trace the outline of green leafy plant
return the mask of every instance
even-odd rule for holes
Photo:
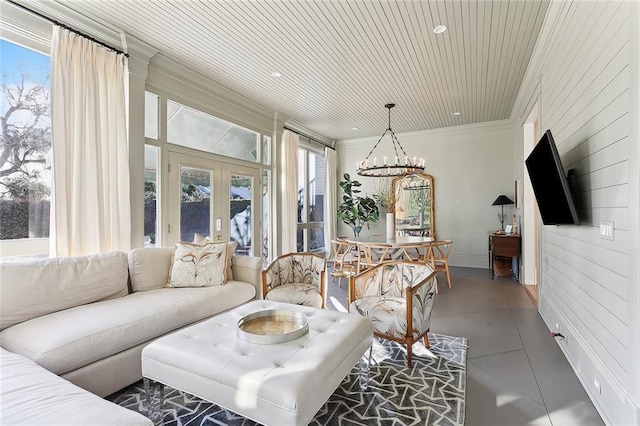
[[[337,213],[342,222],[350,226],[354,230],[354,235],[358,236],[363,226],[366,225],[369,230],[369,222],[377,222],[379,219],[379,210],[375,200],[367,196],[360,196],[361,191],[358,188],[362,185],[358,180],[351,180],[349,173],[345,173],[342,180],[339,184],[344,193],[342,201],[338,208]]]

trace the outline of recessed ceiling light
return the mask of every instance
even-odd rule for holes
[[[272,72],[271,75],[272,77],[277,78],[281,77],[281,73],[277,72]]]
[[[460,116],[461,114],[461,112],[453,112],[453,115],[456,116]]]
[[[355,130],[359,130],[357,129],[359,128],[355,127],[350,128],[355,131]]]
[[[444,33],[447,29],[448,28],[444,25],[438,25],[433,29],[434,33],[439,34]]]

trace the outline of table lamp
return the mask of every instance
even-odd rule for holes
[[[499,195],[496,200],[491,204],[494,205],[500,205],[501,207],[501,213],[498,214],[500,223],[501,223],[501,230],[504,230],[504,205],[508,205],[513,204],[515,203],[505,195]]]

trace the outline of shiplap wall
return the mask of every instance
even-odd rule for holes
[[[638,420],[637,373],[638,355],[637,351],[638,325],[630,311],[638,308],[637,293],[630,288],[639,284],[629,280],[630,265],[639,261],[629,258],[630,244],[639,244],[630,240],[630,225],[640,212],[630,209],[630,197],[638,196],[629,192],[630,143],[639,143],[629,137],[632,126],[638,118],[629,116],[634,100],[630,96],[630,64],[632,56],[630,39],[631,11],[630,2],[552,2],[522,89],[514,110],[520,117],[516,122],[514,176],[523,179],[523,162],[528,153],[523,152],[522,125],[532,103],[539,100],[541,132],[551,129],[565,169],[575,169],[574,194],[582,226],[541,226],[541,282],[539,310],[551,329],[558,328],[568,339],[560,344],[587,391],[607,423],[618,425],[636,425]],[[598,229],[601,221],[614,221],[614,240],[601,239]],[[603,384],[600,393],[594,387],[594,378]]]

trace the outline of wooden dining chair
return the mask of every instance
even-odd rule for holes
[[[434,241],[429,247],[428,260],[432,267],[437,272],[443,272],[446,276],[448,288],[452,288],[448,262],[448,258],[453,242],[452,240],[442,240],[438,241]],[[436,293],[437,291],[437,284],[436,286]]]
[[[358,262],[357,273],[360,273],[384,262],[392,261],[392,255],[394,250],[390,244],[361,242],[357,244],[358,250]]]
[[[423,263],[429,263],[430,260],[429,255],[429,244],[416,244],[414,245],[404,245],[399,248],[395,257],[398,261],[401,259],[407,261],[411,261]]]
[[[333,254],[333,269],[331,275],[333,280],[338,279],[338,287],[341,287],[341,282],[342,278],[353,275],[357,272],[358,258],[356,244],[352,243],[340,238],[331,241]]]

